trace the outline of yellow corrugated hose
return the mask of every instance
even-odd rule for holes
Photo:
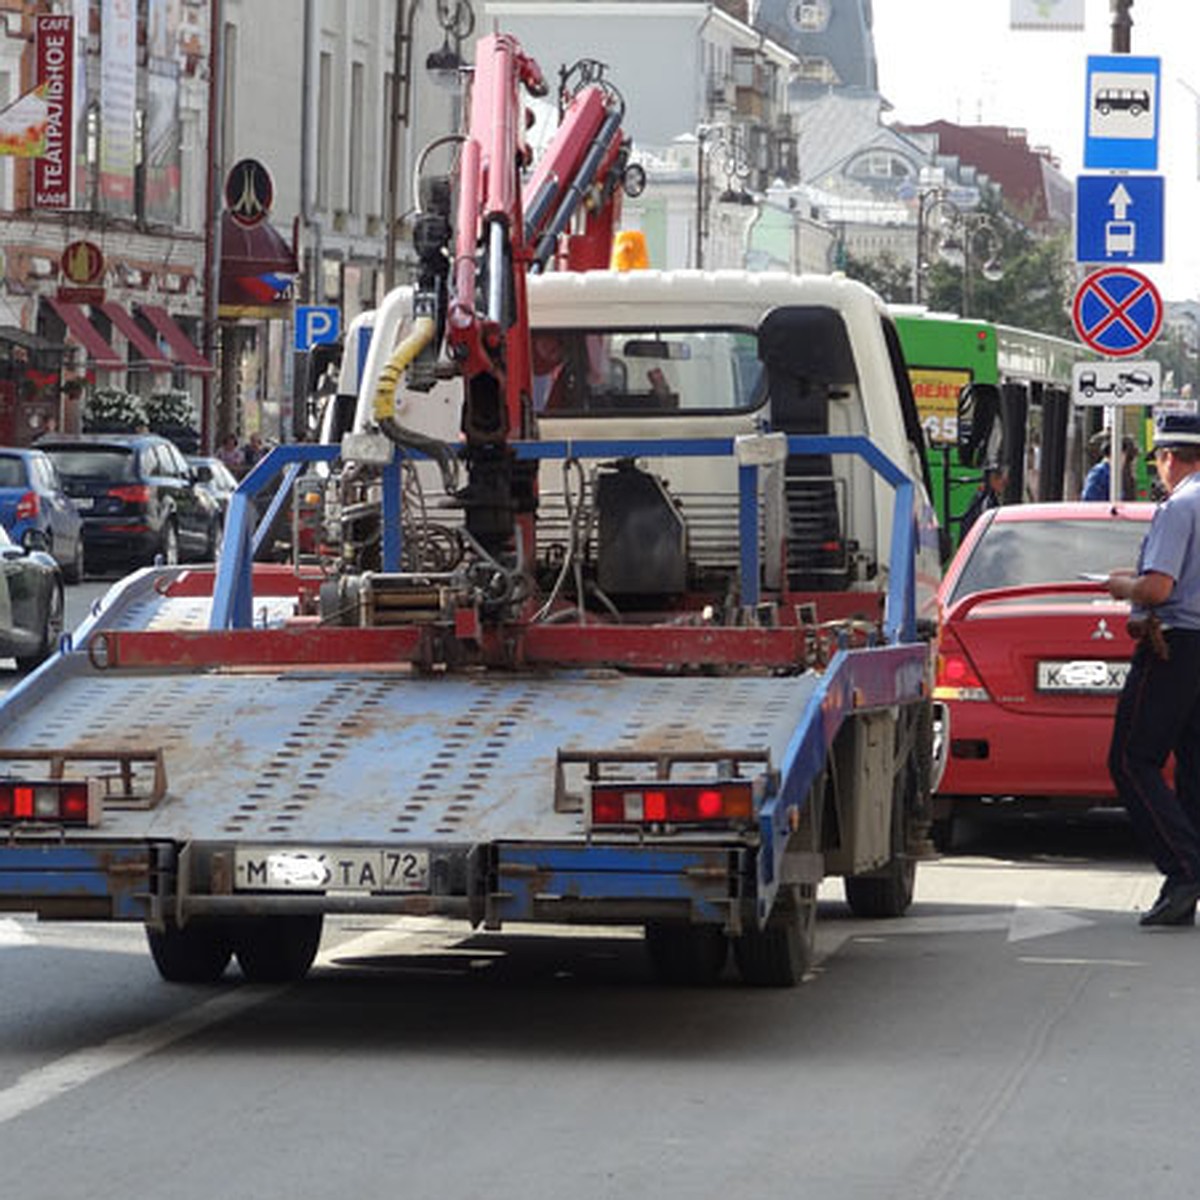
[[[422,350],[432,343],[436,332],[435,322],[430,317],[417,317],[408,335],[402,340],[381,372],[373,399],[372,412],[377,423],[395,417],[395,393],[401,377],[408,366]]]

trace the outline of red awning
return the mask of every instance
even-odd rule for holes
[[[139,354],[130,365],[135,366],[145,362],[152,370],[169,370],[172,364],[159,348],[157,344],[137,323],[131,314],[121,305],[111,300],[98,305],[100,310],[127,339]]]
[[[299,268],[291,246],[267,220],[250,227],[239,224],[227,210],[221,217],[221,256],[220,271],[222,279],[273,273],[296,275]]]
[[[115,369],[124,368],[126,364],[93,325],[80,306],[51,296],[44,297],[65,324],[71,336],[82,345],[94,366],[103,369]]]
[[[240,225],[227,210],[222,216],[218,315],[223,319],[267,319],[290,315],[292,310],[290,288],[299,268],[292,248],[268,221],[263,221],[249,228]]]
[[[142,314],[154,327],[160,336],[168,345],[177,365],[185,370],[200,374],[210,373],[215,369],[193,344],[188,336],[164,307],[142,303],[139,307]]]

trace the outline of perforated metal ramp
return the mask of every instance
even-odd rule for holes
[[[0,756],[5,770],[26,778],[45,777],[46,762],[20,758],[21,751],[93,753],[97,759],[66,765],[68,775],[115,773],[105,754],[162,751],[167,793],[155,806],[127,809],[108,804],[103,825],[71,839],[147,838],[286,843],[376,842],[451,843],[580,837],[584,829],[578,813],[554,811],[558,751],[687,755],[735,751],[763,751],[778,766],[818,680],[815,676],[766,678],[638,677],[611,671],[428,676],[397,670],[126,671],[100,669],[84,652],[89,636],[103,630],[206,628],[209,600],[166,596],[163,584],[174,572],[136,577],[108,596],[104,608],[79,629],[76,652],[61,656],[6,699],[0,709]],[[277,624],[290,614],[290,602],[268,597],[254,601],[259,624]],[[677,768],[675,779],[713,771],[711,763]]]
[[[13,772],[31,778],[45,765],[19,759],[20,750],[163,751],[168,794],[152,811],[110,811],[96,836],[327,842],[381,839],[424,842],[571,837],[583,832],[578,814],[554,812],[555,765],[558,749],[656,754],[764,750],[777,766],[816,682],[805,678],[639,678],[603,671],[554,676],[421,677],[405,673],[144,674],[97,670],[79,653],[60,663],[55,682],[26,712],[0,712],[0,749]]]

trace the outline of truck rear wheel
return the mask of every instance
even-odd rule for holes
[[[883,867],[871,872],[844,877],[845,898],[854,915],[861,918],[895,918],[903,916],[912,903],[915,888],[916,860],[907,852],[906,823],[910,797],[920,784],[913,760],[909,757],[895,776],[891,820],[891,858]]]
[[[766,927],[749,929],[733,940],[735,961],[744,982],[755,987],[793,987],[800,984],[813,963],[815,950],[816,902],[814,886],[801,886],[799,898],[780,900]]]
[[[323,918],[319,913],[285,916],[251,918],[239,923],[233,938],[233,944],[240,968],[248,981],[255,983],[277,983],[298,981],[306,975],[318,951],[322,930]]]
[[[174,983],[212,983],[221,978],[230,960],[232,949],[228,936],[222,927],[210,922],[191,922],[182,928],[172,923],[159,930],[148,925],[146,929],[150,951],[160,975],[164,981]]]
[[[656,922],[647,925],[645,930],[646,948],[656,978],[661,982],[673,985],[706,985],[715,982],[724,968],[728,955],[729,939],[722,929],[714,925],[691,926],[680,922]]]

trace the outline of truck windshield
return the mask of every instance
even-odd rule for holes
[[[766,399],[766,376],[757,355],[757,337],[752,331],[708,328],[684,330],[540,330],[533,333],[534,402],[537,411],[546,415],[621,414],[659,415],[673,411],[725,413],[755,408]]]

